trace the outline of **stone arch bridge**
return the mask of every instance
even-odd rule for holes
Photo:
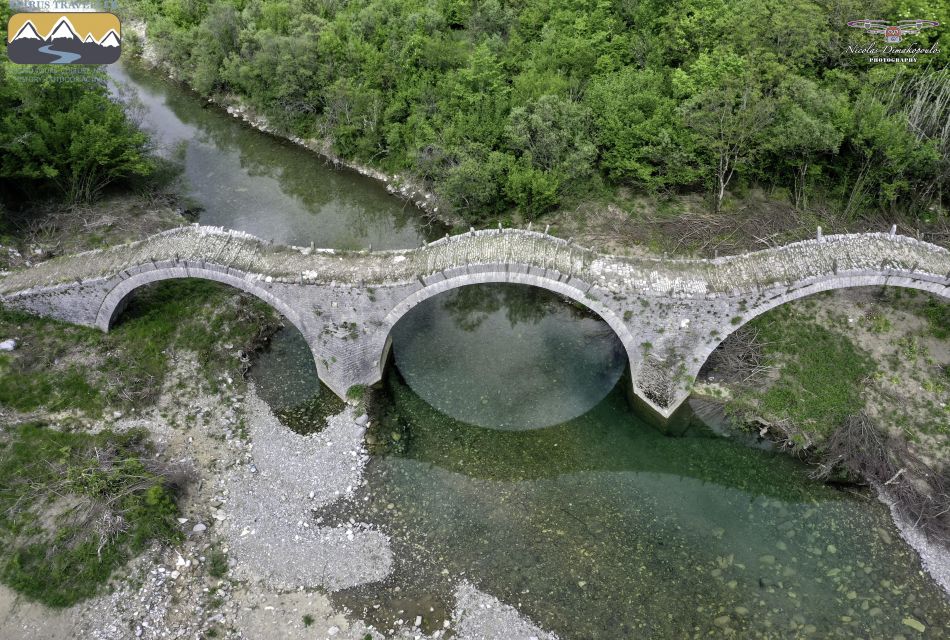
[[[175,278],[203,278],[231,285],[267,301],[300,330],[311,347],[321,380],[342,398],[352,386],[379,382],[387,355],[391,329],[410,308],[441,292],[469,284],[508,282],[541,287],[578,301],[603,318],[616,332],[627,351],[635,395],[665,419],[685,400],[704,361],[723,339],[750,319],[784,302],[829,289],[873,285],[907,286],[950,298],[950,250],[907,237],[883,233],[829,236],[741,255],[711,259],[607,256],[543,233],[521,230],[486,230],[448,237],[414,250],[376,252],[351,252],[273,245],[243,233],[194,225],[168,231],[138,242],[51,260],[0,278],[0,298],[5,306],[107,331],[131,293],[145,284]]]

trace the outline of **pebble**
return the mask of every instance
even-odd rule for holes
[[[12,351],[16,349],[17,345],[16,341],[13,339],[8,339],[0,342],[0,351]]]
[[[361,426],[361,427],[366,425],[367,424],[369,419],[367,414],[363,413],[365,414],[363,414],[356,418],[355,423],[356,425]]]
[[[193,532],[198,533],[205,531],[207,529],[206,525],[202,523],[199,523],[194,526],[192,530]]]
[[[920,622],[913,618],[907,617],[902,620],[903,624],[921,633],[925,632],[926,626]]]

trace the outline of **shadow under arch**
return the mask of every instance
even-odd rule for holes
[[[826,291],[850,289],[854,288],[883,286],[912,289],[931,293],[950,301],[950,287],[932,280],[907,276],[867,275],[869,276],[838,276],[824,279],[788,291],[754,306],[741,316],[741,322],[731,325],[712,342],[704,345],[695,355],[698,362],[697,375],[712,353],[731,335],[752,320],[773,309],[786,303]]]
[[[380,333],[384,336],[383,343],[379,346],[378,375],[377,381],[382,380],[392,345],[392,335],[394,327],[409,311],[425,301],[439,294],[471,285],[488,284],[515,284],[547,290],[575,301],[604,321],[617,336],[625,350],[631,370],[638,362],[636,353],[628,347],[635,341],[626,324],[615,313],[595,299],[586,296],[586,291],[561,280],[505,271],[487,271],[482,273],[472,273],[453,277],[425,286],[404,299],[391,310],[383,320]]]

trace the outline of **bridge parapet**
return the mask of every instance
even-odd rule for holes
[[[882,233],[829,236],[740,255],[711,259],[665,258],[657,256],[626,257],[602,254],[543,233],[524,230],[484,230],[448,237],[413,250],[372,252],[342,251],[269,244],[250,235],[217,228],[193,226],[168,231],[138,242],[50,260],[0,278],[0,298],[7,306],[107,330],[128,296],[140,285],[172,278],[199,277],[223,282],[266,300],[299,328],[311,346],[321,378],[342,396],[351,385],[378,381],[390,330],[409,309],[439,292],[476,283],[511,282],[546,288],[585,304],[608,322],[621,339],[628,352],[635,393],[662,416],[669,416],[689,393],[689,387],[709,353],[732,331],[762,312],[784,302],[822,290],[880,284],[918,288],[945,296],[950,295],[950,250],[910,238]]]

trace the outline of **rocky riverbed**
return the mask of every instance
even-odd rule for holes
[[[386,578],[392,567],[392,552],[387,535],[357,521],[323,527],[311,512],[351,495],[360,484],[367,456],[362,439],[368,422],[351,407],[330,418],[325,431],[303,437],[282,426],[251,385],[246,388],[226,376],[221,377],[222,393],[212,397],[191,384],[197,368],[193,356],[178,354],[175,371],[156,406],[142,415],[114,415],[88,429],[149,428],[163,458],[194,468],[195,480],[184,501],[180,522],[185,541],[173,548],[155,546],[132,562],[104,594],[65,610],[52,610],[22,598],[0,586],[0,638],[42,637],[55,640],[80,637],[95,640],[214,637],[253,640],[273,637],[359,640],[444,638],[550,640],[554,638],[501,601],[461,580],[457,585],[454,610],[436,631],[424,635],[416,618],[386,629],[376,629],[329,601],[328,592]]]

